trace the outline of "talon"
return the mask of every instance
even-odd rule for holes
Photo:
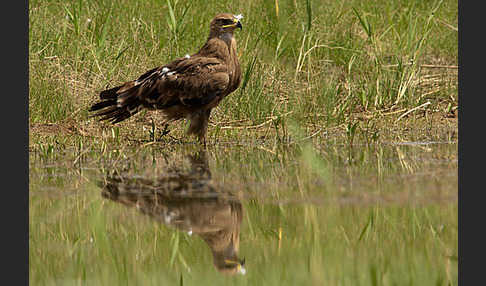
[[[168,129],[169,125],[170,124],[166,124],[163,131],[162,132],[160,137],[162,137],[168,134],[169,132],[170,134],[170,130]]]

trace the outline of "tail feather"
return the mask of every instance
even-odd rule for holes
[[[123,85],[119,86],[117,86],[117,87],[102,91],[100,94],[100,99],[104,100],[105,99],[116,99],[117,97],[117,91],[123,87]]]
[[[94,111],[102,109],[106,107],[113,106],[111,105],[116,105],[116,100],[104,100],[106,101],[101,101],[97,103],[92,105],[89,110],[90,111]]]
[[[105,120],[109,121],[113,124],[120,122],[139,112],[143,108],[142,103],[137,96],[137,88],[133,86],[133,82],[128,82],[126,84],[102,91],[99,96],[101,101],[94,104],[88,110],[92,112],[97,111],[91,116],[96,117],[100,117],[100,120]]]

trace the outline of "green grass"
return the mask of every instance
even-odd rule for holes
[[[100,130],[100,123],[88,118],[87,107],[95,101],[100,90],[133,79],[148,69],[164,64],[176,57],[195,52],[206,41],[209,20],[216,14],[223,11],[243,14],[243,30],[236,35],[243,72],[242,86],[223,102],[211,118],[215,124],[244,119],[246,125],[256,125],[266,122],[269,118],[290,113],[281,124],[280,129],[288,128],[287,119],[291,119],[303,127],[319,126],[325,128],[349,123],[354,114],[365,112],[377,119],[379,111],[410,109],[430,101],[429,111],[444,113],[457,105],[457,69],[427,67],[423,65],[457,66],[457,1],[244,1],[232,1],[222,4],[216,1],[148,1],[29,1],[29,30],[30,122],[36,123],[82,122],[94,130]],[[223,140],[228,134],[219,132],[217,136]],[[133,128],[129,123],[122,123],[121,128]],[[216,136],[217,129],[210,128],[210,135]]]
[[[29,114],[30,118],[29,171],[29,281],[36,285],[229,285],[457,285],[457,148],[456,144],[416,145],[412,146],[393,144],[403,142],[457,142],[457,119],[444,118],[458,106],[457,75],[457,1],[326,1],[308,0],[286,1],[183,1],[179,0],[107,1],[29,1]],[[113,170],[130,170],[137,174],[150,171],[160,172],[161,162],[172,162],[177,166],[184,155],[194,153],[195,143],[183,136],[185,124],[171,125],[169,136],[158,139],[164,127],[157,125],[157,113],[144,112],[114,127],[89,118],[88,109],[101,90],[135,78],[147,70],[189,53],[196,52],[207,38],[209,21],[220,12],[243,13],[243,29],[236,34],[243,75],[242,85],[213,111],[208,134],[210,163],[214,183],[242,196],[244,215],[241,232],[240,254],[246,257],[248,273],[242,277],[227,277],[215,271],[208,246],[200,239],[157,223],[133,209],[102,199],[101,190],[94,182]]]

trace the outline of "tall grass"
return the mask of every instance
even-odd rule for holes
[[[431,153],[429,146],[411,146],[367,144],[397,130],[381,123],[384,113],[395,122],[406,112],[425,104],[431,113],[449,112],[457,103],[457,64],[457,1],[356,1],[281,0],[217,1],[152,0],[48,1],[29,0],[29,112],[33,136],[43,126],[55,135],[57,126],[69,127],[66,136],[45,136],[31,143],[29,217],[29,277],[32,284],[95,285],[119,284],[138,285],[270,285],[274,284],[337,285],[457,284],[457,205],[433,199],[456,197],[457,173],[456,146],[438,144]],[[243,13],[243,30],[236,33],[243,78],[241,86],[212,113],[209,137],[215,143],[237,138],[229,153],[225,143],[211,152],[212,177],[219,187],[230,188],[243,198],[244,218],[242,226],[240,251],[247,259],[247,276],[227,278],[214,270],[209,249],[202,241],[157,223],[131,209],[103,200],[98,186],[92,183],[106,172],[116,168],[142,172],[166,161],[176,162],[185,151],[175,139],[163,139],[176,144],[152,144],[157,138],[157,117],[143,112],[113,128],[88,117],[87,108],[96,100],[98,91],[137,77],[147,70],[183,55],[196,52],[207,38],[209,21],[220,12]],[[432,122],[399,132],[411,140],[450,141],[456,130],[437,132]],[[333,132],[341,132],[347,144],[335,144]],[[170,129],[179,132],[185,127],[181,124]]]
[[[225,4],[215,1],[198,1],[150,0],[146,1],[29,1],[29,25],[30,114],[32,123],[59,122],[67,120],[89,122],[86,109],[101,89],[132,79],[149,69],[167,62],[176,57],[195,52],[206,41],[209,20],[216,14],[225,11],[244,14],[243,30],[236,34],[244,78],[240,89],[226,99],[211,118],[215,123],[247,118],[254,124],[265,122],[270,117],[293,111],[290,116],[302,126],[315,125],[330,127],[347,122],[352,114],[365,111],[371,113],[392,108],[412,108],[431,100],[436,111],[449,105],[457,105],[457,70],[424,68],[423,65],[457,65],[457,2],[451,0],[439,1],[325,1],[230,1]]]

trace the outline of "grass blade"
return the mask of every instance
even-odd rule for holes
[[[365,17],[361,17],[361,16],[357,10],[353,7],[352,8],[355,14],[358,18],[360,22],[361,25],[365,31],[369,39],[370,38],[372,37],[372,30],[371,25],[367,20]]]

